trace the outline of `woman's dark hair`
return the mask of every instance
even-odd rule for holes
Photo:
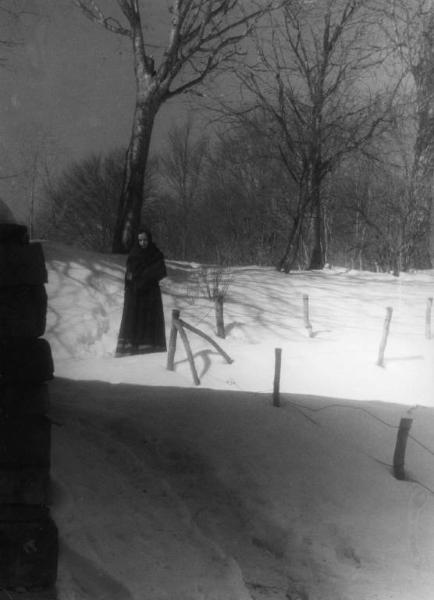
[[[152,241],[152,235],[149,229],[144,226],[140,226],[137,233],[137,237],[140,234],[144,233],[147,235],[148,241],[150,244]]]

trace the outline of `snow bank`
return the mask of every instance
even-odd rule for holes
[[[52,383],[54,514],[62,539],[58,599],[211,600],[277,599],[306,600],[430,600],[434,582],[433,425],[433,340],[424,339],[426,298],[433,294],[434,273],[416,273],[397,279],[389,275],[330,271],[284,275],[270,268],[236,267],[225,305],[226,340],[218,340],[235,362],[230,366],[201,338],[190,336],[202,386],[194,388],[183,348],[177,348],[174,373],[165,369],[166,354],[114,359],[113,354],[122,306],[124,260],[45,244],[49,280],[49,323],[46,335],[53,347],[57,377]],[[168,332],[172,308],[180,309],[184,319],[212,336],[215,327],[212,306],[194,288],[196,265],[168,262],[169,274],[162,287]],[[410,481],[398,482],[390,473],[398,422],[404,416],[414,418],[405,461]],[[275,347],[282,347],[282,407],[274,408],[271,402]],[[394,309],[384,369],[375,365],[387,305]],[[303,326],[302,294],[309,294],[313,338]]]

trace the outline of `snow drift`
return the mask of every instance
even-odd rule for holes
[[[194,387],[182,345],[177,348],[174,373],[166,370],[166,354],[113,358],[123,299],[123,259],[45,243],[49,304],[47,334],[55,359],[56,379],[50,383],[53,427],[53,513],[61,538],[58,589],[59,600],[111,599],[158,600],[222,600],[275,599],[308,600],[431,599],[434,580],[434,510],[433,377],[432,366],[434,341],[425,337],[425,307],[434,287],[434,272],[407,274],[397,279],[389,275],[335,270],[285,275],[268,268],[236,267],[225,304],[226,339],[220,342],[235,362],[230,365],[201,338],[189,335],[202,385]],[[179,308],[184,320],[214,336],[213,307],[196,285],[197,266],[168,260],[169,274],[162,287],[168,332],[172,308]],[[406,457],[407,482],[393,479],[391,465],[398,423],[403,416],[414,419]],[[281,408],[271,406],[275,347],[282,348]],[[394,307],[384,369],[376,365],[386,306]],[[307,336],[302,313],[302,294],[309,294],[313,337]]]

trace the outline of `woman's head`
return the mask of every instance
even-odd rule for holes
[[[145,249],[147,248],[152,241],[152,237],[150,231],[143,227],[139,229],[137,236],[137,242],[140,248]]]

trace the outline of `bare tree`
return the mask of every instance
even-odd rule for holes
[[[113,16],[106,16],[95,0],[73,0],[87,17],[108,31],[128,38],[132,46],[136,87],[136,97],[131,138],[126,156],[124,181],[121,194],[113,246],[115,252],[125,251],[129,245],[137,226],[143,202],[143,184],[154,120],[162,104],[172,98],[195,88],[218,69],[229,66],[240,53],[240,44],[252,29],[259,18],[270,8],[272,0],[248,4],[249,8],[240,0],[173,0],[167,3],[170,25],[167,43],[157,62],[151,54],[142,23],[142,12],[144,16],[144,24],[149,25],[143,2],[139,0],[116,0],[124,19],[123,23]]]
[[[50,237],[82,248],[104,252],[110,252],[116,223],[118,201],[123,179],[123,162],[125,150],[118,147],[105,155],[94,154],[80,161],[70,164],[57,178],[47,177],[45,181],[45,212],[48,228],[47,233]],[[148,205],[152,210],[156,183],[156,160],[149,160],[147,166],[147,175],[143,193],[145,199],[149,199]]]
[[[196,135],[194,129],[194,120],[190,117],[183,126],[176,127],[169,132],[167,151],[161,155],[160,164],[160,173],[162,177],[162,183],[166,188],[171,199],[171,203],[175,210],[176,215],[178,235],[181,243],[179,258],[185,260],[188,255],[188,246],[191,241],[194,217],[200,197],[203,167],[207,158],[208,140],[204,135]]]
[[[118,198],[122,182],[122,151],[116,150],[104,158],[100,155],[93,155],[66,168],[56,181],[46,186],[46,195],[51,214],[49,234],[52,239],[59,239],[64,242],[84,248],[105,252],[110,251],[116,216],[116,210]]]
[[[221,264],[273,264],[279,254],[284,236],[288,212],[291,208],[289,189],[291,184],[285,171],[282,171],[281,165],[273,156],[272,143],[260,132],[240,126],[229,131],[224,127],[213,145],[207,167],[200,214],[196,220],[200,228],[197,235],[204,256],[209,260]],[[258,130],[262,129],[258,123]]]
[[[354,268],[387,271],[391,271],[396,276],[414,266],[415,260],[423,234],[423,229],[411,181],[412,162],[406,162],[406,156],[402,156],[401,162],[385,162],[368,158],[348,161],[346,165],[336,172],[331,183],[331,193],[334,198],[335,207],[331,214],[332,237],[331,242],[331,253],[346,264]]]
[[[348,154],[367,150],[375,135],[380,133],[389,119],[392,92],[381,94],[370,79],[383,60],[383,50],[373,38],[376,24],[368,0],[332,0],[310,3],[294,0],[286,2],[281,11],[270,16],[269,44],[259,39],[257,49],[258,63],[240,73],[244,88],[253,100],[249,110],[262,111],[268,123],[267,134],[274,140],[282,162],[297,186],[298,196],[288,233],[287,246],[278,265],[278,269],[289,270],[297,254],[303,237],[312,222],[312,249],[309,264],[310,269],[323,268],[326,259],[322,190],[325,179]],[[249,113],[238,111],[238,117],[249,119]]]
[[[431,268],[434,258],[434,211],[433,206],[434,158],[434,3],[430,0],[393,0],[384,11],[388,18],[384,25],[393,53],[403,74],[410,76],[410,84],[407,90],[406,116],[413,128],[409,127],[409,133],[414,136],[413,161],[410,178],[413,200],[418,212],[414,219],[415,231],[422,232],[417,255],[415,257],[415,266],[422,268]]]
[[[45,198],[45,193],[49,180],[53,177],[63,153],[62,149],[55,138],[43,127],[39,124],[29,123],[24,132],[18,133],[15,139],[16,152],[10,151],[11,159],[16,165],[15,170],[21,172],[15,177],[14,188],[15,194],[20,196],[23,204],[23,210],[27,215],[28,232],[31,238],[41,233],[40,226],[45,229],[43,218]]]
[[[413,220],[415,231],[419,238],[419,244],[414,257],[414,266],[418,268],[430,268],[434,263],[434,196],[433,192],[434,172],[434,2],[430,0],[391,0],[382,4],[378,11],[389,46],[394,70],[405,82],[402,92],[402,117],[406,125],[407,139],[412,141],[412,167],[409,180],[412,190],[413,201],[417,215]]]

